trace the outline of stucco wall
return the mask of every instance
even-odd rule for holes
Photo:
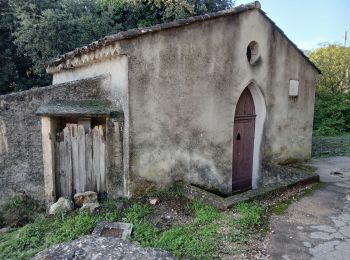
[[[314,99],[314,85],[317,72],[305,59],[276,29],[257,9],[236,15],[224,17],[142,36],[132,40],[125,40],[120,43],[122,52],[128,53],[129,61],[128,83],[129,87],[130,129],[130,149],[133,192],[145,187],[143,180],[165,184],[178,180],[184,180],[228,193],[231,191],[232,147],[232,139],[234,112],[235,106],[242,91],[253,81],[260,90],[266,102],[266,118],[263,132],[262,159],[278,163],[282,163],[291,159],[304,160],[310,158]],[[258,42],[261,58],[260,63],[252,67],[246,59],[246,46],[253,40]],[[288,96],[289,84],[290,79],[299,79],[299,97],[293,99]]]
[[[129,100],[128,83],[128,59],[127,55],[119,55],[111,58],[107,58],[100,61],[96,61],[91,64],[68,70],[62,70],[53,75],[53,84],[66,82],[83,79],[89,77],[101,75],[107,73],[111,74],[111,83],[108,87],[110,90],[110,94],[109,99],[117,105],[121,105],[124,113],[123,134],[123,180],[121,181],[123,184],[123,189],[119,191],[119,194],[125,196],[129,196],[129,145],[129,105],[128,98]],[[115,48],[119,48],[117,43]]]
[[[0,204],[2,204],[7,200],[16,194],[24,192],[38,200],[44,201],[44,183],[43,164],[42,145],[41,126],[40,117],[35,114],[39,106],[47,103],[52,100],[64,100],[97,99],[101,98],[106,99],[110,98],[110,76],[106,75],[90,79],[55,85],[7,95],[0,96]]]

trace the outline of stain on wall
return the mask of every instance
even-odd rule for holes
[[[132,40],[125,40],[120,43],[122,51],[129,54],[130,133],[131,168],[132,178],[156,182],[161,186],[174,180],[183,180],[225,193],[231,193],[232,169],[232,137],[234,113],[235,106],[242,91],[253,80],[264,96],[267,111],[262,148],[263,160],[280,163],[293,157],[303,160],[310,158],[315,84],[317,72],[305,59],[257,9],[240,14],[192,24],[187,26],[145,35]],[[252,41],[256,41],[259,45],[260,61],[252,66],[246,58],[247,45]],[[298,79],[300,83],[300,94],[295,103],[288,98],[289,79]],[[138,190],[137,183],[131,180],[134,189]]]

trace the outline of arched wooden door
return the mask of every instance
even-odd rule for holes
[[[234,121],[233,140],[233,148],[232,171],[232,192],[237,193],[245,191],[251,189],[252,185],[253,152],[254,148],[255,117],[255,108],[253,99],[251,93],[247,87],[242,93],[237,104],[236,108]]]

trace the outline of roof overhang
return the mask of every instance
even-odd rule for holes
[[[42,116],[57,117],[115,117],[123,113],[121,107],[114,105],[111,101],[107,100],[78,100],[80,101],[72,100],[56,100],[48,103],[39,107],[35,114]]]

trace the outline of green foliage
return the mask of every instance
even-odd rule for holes
[[[62,214],[52,218],[38,217],[36,219],[33,223],[28,224],[14,232],[5,234],[0,234],[0,259],[27,259],[42,250],[52,245],[63,242],[69,241],[90,233],[99,221],[115,221],[119,218],[120,212],[116,209],[114,210],[108,202],[102,204],[102,209],[100,214],[92,214],[85,211],[83,212],[74,212],[70,214]]]
[[[340,133],[350,132],[350,93],[343,93],[338,91],[332,92],[326,91],[319,89],[316,95],[315,111],[314,122],[314,135],[318,136],[337,135],[342,134]]]
[[[102,207],[99,214],[93,214],[86,212],[75,212],[68,214],[62,214],[51,218],[37,217],[34,222],[16,230],[10,233],[0,234],[0,259],[27,259],[42,250],[54,244],[69,241],[91,232],[98,221],[116,221],[121,220],[131,222],[134,224],[132,239],[137,241],[143,246],[154,247],[161,248],[170,252],[180,259],[211,259],[219,257],[220,247],[225,239],[229,239],[236,242],[245,248],[254,232],[253,228],[260,223],[259,215],[261,211],[257,204],[251,203],[243,203],[238,206],[238,210],[242,216],[237,225],[229,212],[220,212],[212,207],[199,202],[194,202],[190,204],[188,209],[192,210],[193,214],[193,220],[191,223],[182,225],[174,225],[167,229],[163,230],[158,229],[151,221],[152,207],[147,204],[141,204],[141,202],[130,202],[130,206],[126,208],[123,215],[119,204],[112,200],[106,200],[101,203]],[[223,228],[227,229],[228,235],[222,233]],[[245,226],[250,225],[248,230]]]
[[[173,226],[163,232],[150,223],[149,216],[151,210],[148,205],[142,205],[138,203],[134,203],[127,211],[125,215],[126,220],[131,222],[135,225],[131,239],[139,241],[142,246],[157,247],[168,251],[180,258],[188,257],[196,259],[201,258],[207,259],[216,253],[218,244],[217,236],[218,234],[218,226],[214,224],[214,221],[221,218],[221,213],[209,206],[195,201],[191,206],[191,208],[194,212],[194,220],[192,224],[181,226]]]
[[[238,224],[244,228],[249,229],[253,228],[261,224],[262,222],[262,218],[263,210],[257,203],[253,202],[245,202],[238,204],[236,207],[237,212],[240,214],[240,218],[238,220]]]
[[[332,44],[327,44],[311,52],[309,55],[310,60],[314,62],[317,67],[321,70],[322,74],[319,76],[317,86],[318,90],[321,90],[335,92],[344,92],[346,84],[346,70],[350,71],[350,47],[344,47],[340,45]],[[348,83],[350,83],[350,79],[348,79]]]
[[[214,221],[220,217],[220,215],[219,211],[212,207],[208,205],[204,204],[200,202],[194,202],[192,205],[192,207],[195,213],[195,223],[204,224],[206,224]]]
[[[50,83],[51,77],[46,74],[42,65],[62,54],[78,47],[85,45],[106,35],[133,28],[148,26],[194,15],[218,11],[233,6],[233,0],[100,0],[0,0],[1,11],[0,26],[0,94],[46,85]]]
[[[285,213],[288,208],[290,203],[286,202],[280,202],[276,204],[275,204],[272,209],[271,211],[276,214],[279,215],[281,215]]]
[[[216,252],[218,247],[217,241],[218,231],[217,233],[218,227],[213,224],[208,224],[201,226],[192,225],[184,226],[175,226],[164,232],[159,236],[158,241],[155,242],[154,246],[162,248],[171,252],[177,257],[181,259],[186,258],[198,259],[202,258],[207,259],[212,259]]]
[[[5,226],[17,227],[25,225],[26,223],[33,222],[37,216],[39,214],[44,212],[44,209],[35,201],[28,196],[24,195],[22,196],[16,196],[0,208],[0,227]],[[33,214],[34,211],[38,214]]]
[[[151,209],[149,205],[148,204],[142,205],[139,203],[135,203],[129,208],[125,216],[126,220],[126,221],[131,222],[134,224],[139,224],[143,222],[148,217],[151,212]]]
[[[345,48],[339,45],[326,45],[317,49],[309,54],[310,59],[321,69],[322,73],[318,78],[317,82],[315,108],[314,125],[314,135],[318,136],[323,135],[336,135],[347,132],[350,132],[350,97],[350,47]]]

